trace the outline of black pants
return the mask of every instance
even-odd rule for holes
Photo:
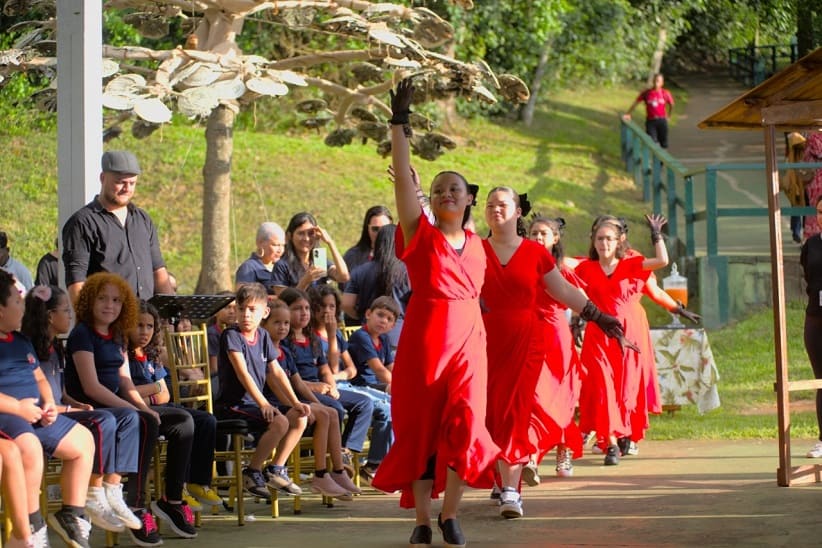
[[[806,314],[804,328],[804,344],[816,379],[822,379],[822,317],[818,316],[811,316]],[[819,438],[822,442],[822,390],[817,390],[816,395],[816,409],[819,432]]]
[[[663,148],[668,148],[668,128],[667,119],[663,118],[657,118],[655,119],[647,119],[645,125],[647,134]]]
[[[153,416],[144,411],[137,411],[140,423],[139,432],[140,438],[139,445],[138,472],[128,474],[128,482],[126,486],[126,503],[133,508],[145,508],[144,493],[147,474],[150,467],[154,449],[158,438],[159,425]]]

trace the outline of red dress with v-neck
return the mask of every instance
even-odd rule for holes
[[[527,462],[530,453],[546,451],[556,437],[557,432],[543,431],[534,439],[529,431],[533,415],[540,424],[550,425],[552,421],[546,410],[535,405],[535,394],[537,383],[545,361],[545,332],[547,325],[537,316],[537,294],[545,291],[543,276],[555,267],[554,259],[541,244],[524,239],[506,264],[502,265],[488,240],[483,240],[487,258],[486,279],[482,291],[483,317],[488,335],[488,414],[486,423],[493,438],[502,450],[500,457],[511,464]]]
[[[488,488],[493,484],[493,466],[500,451],[485,427],[487,367],[485,348],[486,336],[480,312],[479,298],[484,279],[486,261],[480,237],[468,231],[461,254],[454,250],[439,230],[422,215],[417,230],[406,248],[398,238],[397,255],[405,262],[413,291],[405,316],[405,321],[398,345],[393,371],[391,409],[395,441],[379,467],[372,484],[375,488],[389,492],[402,490],[401,507],[415,507],[411,483],[424,475],[430,458],[436,455],[432,496],[436,497],[445,488],[446,470],[450,467],[470,486]]]
[[[546,363],[541,372],[535,393],[535,405],[544,409],[554,424],[542,424],[539,416],[532,417],[532,434],[537,440],[545,432],[551,433],[549,449],[561,443],[571,450],[575,458],[581,457],[583,452],[582,435],[574,419],[581,386],[580,362],[566,314],[567,306],[555,299],[545,292],[539,292],[537,299],[538,316],[547,324],[546,335]],[[568,282],[577,288],[585,285],[574,273],[573,269],[566,266],[561,269],[561,273]]]
[[[622,350],[617,340],[610,338],[593,322],[587,322],[580,359],[588,374],[580,392],[580,429],[585,432],[596,431],[599,436],[631,437],[634,441],[641,441],[648,423],[642,360],[639,353],[629,350]],[[635,340],[637,332],[634,317],[635,302],[640,296],[651,271],[642,269],[643,256],[634,256],[621,259],[610,276],[605,273],[597,260],[585,260],[576,267],[575,272],[586,284],[586,292],[593,303],[602,311],[621,319],[628,340]]]

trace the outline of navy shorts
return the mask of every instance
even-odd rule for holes
[[[78,423],[62,414],[58,415],[56,421],[48,426],[42,426],[38,423],[33,424],[29,423],[24,419],[16,415],[0,413],[0,437],[4,437],[8,439],[15,439],[21,435],[27,433],[32,433],[36,435],[40,442],[46,455],[50,458],[54,453],[62,440],[69,432]]]
[[[267,430],[269,424],[263,416],[260,408],[255,405],[236,405],[238,406],[225,407],[221,414],[221,418],[232,419],[241,419],[246,421],[252,430]],[[291,408],[275,402],[271,402],[274,407],[281,413],[285,415]]]

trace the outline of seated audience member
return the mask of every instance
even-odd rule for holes
[[[336,323],[340,299],[339,294],[335,288],[327,285],[311,290],[312,322],[314,334],[318,337],[334,379],[340,379],[337,386],[341,391],[355,393],[366,397],[371,401],[373,408],[371,424],[370,443],[367,459],[374,469],[382,461],[392,442],[392,424],[389,398],[386,394],[354,387],[347,381],[356,375],[356,368],[349,352],[347,343]]]
[[[350,272],[359,266],[373,259],[376,236],[381,227],[393,223],[393,219],[390,212],[387,207],[380,205],[376,205],[371,207],[366,211],[363,222],[361,234],[358,242],[344,253],[343,258]]]
[[[168,373],[165,367],[157,362],[158,350],[157,346],[159,318],[157,310],[149,303],[141,301],[136,327],[129,332],[129,364],[132,380],[138,393],[149,406],[160,415],[159,433],[167,442],[164,497],[151,503],[152,510],[165,521],[177,535],[183,538],[196,538],[197,534],[193,524],[192,508],[184,497],[184,489],[186,481],[188,494],[194,497],[195,510],[202,504],[219,507],[223,500],[210,488],[211,484],[216,436],[216,419],[212,414],[202,410],[184,407],[172,403],[166,379]]]
[[[339,385],[369,396],[374,401],[375,409],[382,407],[390,418],[390,393],[394,355],[388,336],[400,309],[391,297],[383,296],[377,298],[365,313],[366,323],[362,328],[351,335],[348,341],[348,353],[356,369],[355,376]],[[371,444],[368,461],[361,471],[361,477],[368,481],[372,479],[378,467],[393,441],[390,424],[388,429],[385,433],[378,428],[372,429]]]
[[[306,427],[311,411],[310,406],[299,401],[284,370],[277,363],[278,353],[267,331],[260,326],[263,319],[269,312],[267,291],[261,283],[249,283],[239,286],[236,297],[239,324],[225,329],[221,335],[218,368],[221,388],[216,410],[219,416],[229,419],[243,419],[254,429],[262,431],[248,466],[242,471],[245,490],[255,496],[270,498],[269,488],[288,494],[300,494],[301,490],[289,478],[285,464],[292,451],[297,445]],[[264,394],[266,385],[282,398],[276,406]],[[272,464],[264,469],[265,464],[276,450]]]
[[[332,408],[322,404],[303,381],[297,369],[293,356],[280,343],[288,336],[290,329],[290,312],[288,306],[279,299],[272,296],[269,300],[270,312],[263,324],[279,354],[277,360],[288,376],[296,394],[311,407],[312,417],[314,419],[312,436],[315,470],[315,476],[312,483],[312,490],[325,496],[336,497],[342,500],[350,500],[352,493],[359,494],[360,490],[351,480],[344,470],[340,431],[337,412]],[[327,455],[331,457],[332,471],[328,473],[326,462]],[[269,400],[276,397],[272,394],[268,394]]]
[[[389,333],[389,338],[392,349],[396,349],[402,327],[405,307],[411,295],[411,289],[407,271],[403,262],[398,259],[395,252],[395,243],[396,225],[386,225],[380,229],[377,235],[373,260],[357,267],[351,273],[351,278],[345,287],[341,302],[341,306],[346,315],[357,319],[358,324],[362,324],[365,318],[365,312],[375,298],[382,296],[390,297],[401,306],[394,326]]]
[[[220,338],[224,330],[229,327],[236,325],[236,301],[232,301],[217,312],[209,321],[207,332],[207,342],[209,358],[209,367],[211,378],[212,397],[216,400],[219,392],[218,357],[220,345]],[[234,291],[224,291],[217,294],[220,295],[234,295]]]
[[[59,286],[58,268],[59,260],[58,243],[55,239],[53,250],[43,255],[38,262],[34,282],[35,285],[51,286]]]
[[[30,290],[34,284],[32,276],[28,268],[18,261],[10,256],[10,249],[8,245],[8,235],[4,232],[0,231],[0,268],[13,275],[18,282],[23,285],[26,291]]]
[[[281,226],[273,222],[264,222],[258,228],[256,238],[256,249],[251,253],[250,257],[239,266],[235,275],[235,284],[255,282],[262,284],[270,294],[274,294],[273,273],[275,263],[282,257],[285,247],[285,233]]]
[[[62,459],[61,482],[62,508],[48,517],[49,523],[69,546],[87,547],[91,526],[84,512],[87,488],[91,472],[94,443],[90,432],[80,424],[58,413],[50,386],[39,366],[35,350],[30,341],[20,333],[24,311],[23,297],[16,288],[13,275],[0,270],[0,388],[0,438],[10,439],[15,443],[25,464],[24,473],[26,503],[34,546],[48,546],[47,530],[40,507],[40,488],[44,467],[44,454]]]
[[[141,434],[136,451],[138,456],[137,471],[128,474],[126,499],[123,505],[122,484],[104,485],[108,500],[113,510],[127,527],[133,541],[140,546],[159,546],[163,542],[152,514],[147,510],[144,498],[147,475],[158,438],[159,415],[145,403],[132,382],[127,354],[127,339],[129,331],[137,324],[138,302],[130,285],[119,275],[100,271],[88,277],[78,293],[75,309],[77,321],[67,340],[66,368],[64,374],[66,395],[77,402],[105,409],[117,416],[125,413],[137,412]]]
[[[278,292],[287,287],[294,287],[304,291],[310,286],[317,283],[327,283],[329,278],[340,283],[348,282],[349,276],[348,269],[331,237],[325,230],[318,226],[316,219],[310,213],[305,212],[296,214],[292,217],[286,230],[286,245],[284,254],[280,260],[275,264],[272,276],[275,289]],[[327,246],[332,256],[323,264],[315,264],[311,253],[314,248],[323,245]]]
[[[14,441],[0,438],[0,483],[2,487],[3,502],[5,509],[5,513],[12,527],[11,533],[3,544],[7,548],[36,548],[33,540],[27,509],[27,494],[25,480],[25,471],[20,451]]]
[[[136,472],[138,468],[139,420],[135,410],[122,409],[116,414],[107,409],[95,409],[64,394],[65,349],[58,337],[67,334],[71,327],[71,307],[67,292],[56,286],[35,286],[27,295],[22,327],[22,332],[30,339],[52,391],[58,411],[85,426],[93,436],[95,446],[93,464],[86,502],[86,512],[94,525],[113,532],[123,532],[125,522],[114,511],[108,498],[109,494],[116,499],[116,504],[136,528],[142,524],[127,508],[119,488],[123,474]]]
[[[301,377],[315,394],[320,402],[337,410],[340,425],[344,427],[342,435],[343,452],[346,470],[353,474],[353,454],[363,451],[373,413],[373,404],[366,396],[345,390],[338,390],[335,379],[330,369],[321,339],[312,328],[311,320],[312,314],[311,301],[306,293],[294,288],[287,288],[279,296],[288,306],[291,313],[291,330],[289,336],[282,344],[293,356]],[[324,285],[320,287],[334,291],[333,286]],[[347,412],[348,420],[344,420]]]

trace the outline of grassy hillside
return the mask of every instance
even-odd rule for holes
[[[481,200],[490,187],[506,183],[521,192],[528,191],[537,212],[566,217],[570,252],[583,253],[587,250],[587,231],[594,216],[604,213],[617,213],[639,224],[646,205],[641,203],[641,194],[621,171],[618,159],[619,140],[616,112],[632,101],[634,90],[613,88],[607,92],[558,95],[543,105],[530,129],[514,123],[477,121],[467,123],[457,137],[460,147],[434,161],[415,160],[424,182],[443,169],[456,169],[481,186]],[[234,216],[230,227],[232,268],[245,259],[253,247],[256,225],[270,219],[285,225],[292,214],[306,209],[314,213],[343,251],[358,239],[363,213],[369,206],[381,203],[392,206],[394,196],[385,172],[389,162],[376,154],[372,143],[331,149],[323,144],[323,136],[298,130],[291,134],[269,134],[260,130],[235,132],[232,172]],[[143,168],[135,202],[148,210],[158,224],[168,267],[178,275],[183,293],[193,289],[200,268],[201,174],[205,150],[204,128],[181,123],[170,126],[139,142],[127,132],[107,146],[136,150]],[[10,234],[13,255],[33,269],[38,258],[49,249],[56,230],[56,133],[47,132],[4,136],[5,154],[0,158],[2,202],[0,206],[0,226]],[[482,211],[476,211],[476,218],[482,227]]]

